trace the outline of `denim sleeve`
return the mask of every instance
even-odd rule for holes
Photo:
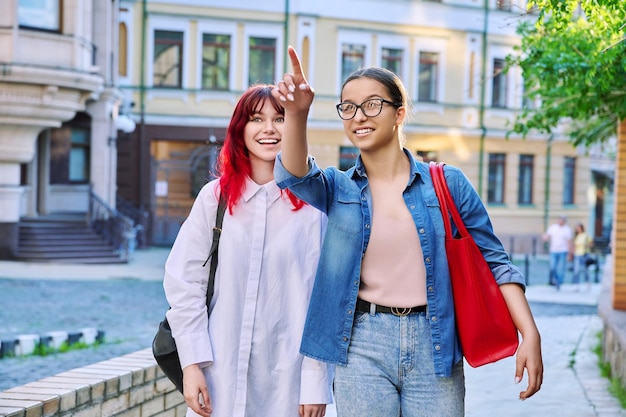
[[[446,166],[445,171],[448,184],[454,200],[466,228],[481,251],[495,278],[498,285],[509,283],[517,283],[525,290],[525,279],[519,268],[513,265],[500,240],[495,233],[487,211],[482,201],[470,181],[458,168]]]
[[[328,203],[332,197],[333,179],[331,174],[324,171],[318,166],[313,157],[308,156],[308,173],[304,176],[300,178],[293,175],[287,171],[282,163],[282,156],[280,152],[277,155],[274,168],[274,178],[278,186],[282,189],[288,188],[292,193],[302,200],[325,213],[328,214]]]

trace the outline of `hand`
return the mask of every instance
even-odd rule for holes
[[[186,404],[197,414],[204,417],[210,417],[212,413],[212,409],[205,378],[203,372],[197,364],[193,364],[183,368],[183,391]]]
[[[277,83],[277,87],[272,92],[273,96],[278,99],[284,108],[286,113],[291,112],[308,111],[313,100],[314,96],[314,90],[308,83],[303,73],[300,60],[297,53],[293,47],[289,45],[288,50],[288,54],[290,58],[292,67],[294,72],[284,74],[283,80]]]
[[[307,404],[305,405],[299,405],[299,417],[324,417],[326,409],[326,404]]]
[[[518,383],[522,380],[524,373],[524,368],[526,368],[528,379],[528,385],[526,390],[520,392],[519,397],[521,401],[529,398],[540,390],[543,380],[543,367],[540,338],[538,333],[532,337],[524,338],[518,349],[516,360],[515,382]]]

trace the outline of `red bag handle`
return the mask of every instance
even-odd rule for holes
[[[430,162],[429,166],[431,175],[433,180],[433,184],[442,210],[442,215],[446,234],[449,238],[453,238],[450,219],[447,215],[443,215],[443,213],[449,213],[451,216],[453,221],[459,232],[461,237],[467,237],[469,234],[457,209],[448,187],[444,174],[444,167],[445,163]]]

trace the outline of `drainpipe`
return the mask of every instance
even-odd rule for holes
[[[486,136],[487,130],[484,123],[486,85],[487,79],[486,73],[487,57],[487,35],[489,11],[489,0],[484,0],[483,6],[484,10],[484,21],[482,34],[481,71],[480,106],[479,104],[479,120],[481,132],[479,147],[479,154],[478,193],[482,199],[483,181],[484,149],[484,144]]]
[[[289,35],[289,24],[290,4],[290,0],[285,0],[284,24],[284,42],[283,65],[283,72],[287,72],[288,55],[287,51],[289,42],[288,43]]]
[[[554,134],[550,134],[547,142],[546,157],[546,163],[544,185],[544,209],[543,230],[546,230],[548,227],[550,212],[549,208],[550,204],[550,181],[551,163],[552,145]]]
[[[147,8],[147,0],[142,0],[141,48],[140,65],[140,84],[139,89],[140,95],[139,99],[140,103],[140,115],[139,144],[138,178],[139,194],[139,206],[142,211],[146,209],[146,201],[144,189],[145,173],[145,158],[144,154],[145,128],[145,64],[146,42],[146,30]]]

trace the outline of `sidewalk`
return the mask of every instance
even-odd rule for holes
[[[540,415],[548,417],[614,417],[626,415],[615,398],[608,391],[609,380],[601,376],[593,348],[600,343],[597,335],[602,329],[601,319],[595,314],[572,315],[541,315],[536,321],[542,336],[542,348],[544,364],[544,381],[541,391],[529,400],[523,402],[518,400],[518,393],[526,387],[526,378],[518,385],[514,385],[515,358],[510,358],[476,369],[466,366],[466,417],[496,416],[517,417],[532,415]],[[32,263],[0,261],[0,278],[23,279],[107,280],[115,279],[162,280],[165,261],[170,248],[151,248],[136,251],[128,264],[104,265],[87,265]],[[602,283],[593,284],[590,290],[575,291],[575,287],[570,284],[564,284],[559,292],[550,285],[529,285],[526,293],[528,300],[536,303],[596,306]],[[327,411],[327,417],[336,417],[336,410],[331,406]]]

